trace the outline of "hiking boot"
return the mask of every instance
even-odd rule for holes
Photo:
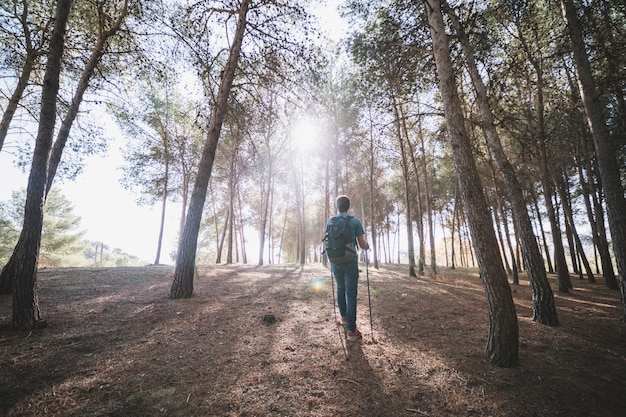
[[[347,324],[347,319],[345,317],[341,317],[340,322],[339,320],[338,324],[345,327]]]
[[[361,332],[357,329],[354,331],[348,331],[347,333],[347,337],[346,337],[348,341],[354,341],[358,340],[362,338],[362,336]]]

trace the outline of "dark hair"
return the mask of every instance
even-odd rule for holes
[[[350,201],[348,197],[344,195],[342,195],[336,198],[336,205],[339,212],[341,213],[345,213],[349,210],[350,206]]]

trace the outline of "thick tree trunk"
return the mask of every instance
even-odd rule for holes
[[[442,98],[447,125],[449,144],[451,148],[461,192],[468,216],[473,242],[482,280],[486,291],[489,310],[489,332],[485,355],[489,362],[505,367],[515,366],[518,362],[519,334],[517,318],[510,288],[500,256],[491,218],[483,193],[469,138],[465,129],[464,120],[450,56],[450,52],[439,0],[425,0],[426,11],[428,16],[439,85]]]
[[[76,117],[85,92],[96,69],[106,51],[106,43],[108,39],[116,34],[127,15],[126,3],[120,13],[109,30],[100,32],[95,44],[82,72],[73,98],[63,119],[55,141],[48,153],[47,176],[44,200],[50,190],[74,121]],[[28,83],[28,79],[35,60],[41,52],[29,48],[25,64],[16,89],[8,104],[0,124],[0,151],[9,125],[22,94]],[[11,281],[0,277],[0,293],[8,293],[11,289]],[[26,36],[26,42],[30,45],[30,37]],[[9,270],[15,266],[7,264]]]
[[[481,126],[483,130],[489,150],[503,177],[504,181],[511,204],[513,218],[522,243],[522,251],[533,294],[533,319],[541,323],[553,326],[558,325],[558,319],[552,291],[547,276],[544,265],[534,233],[523,194],[521,185],[518,180],[513,167],[506,156],[496,129],[490,106],[487,92],[474,59],[474,53],[462,26],[454,14],[450,13],[453,22],[459,34],[473,84],[476,94],[482,122]]]
[[[217,99],[211,115],[207,136],[199,165],[186,219],[185,227],[179,248],[173,282],[169,296],[174,299],[191,297],[193,293],[193,284],[198,236],[206,194],[222,126],[227,109],[228,100],[239,58],[247,21],[246,20],[249,4],[249,0],[242,0],[238,14],[238,22],[227,62],[223,71]]]
[[[41,320],[36,289],[37,268],[43,219],[43,208],[45,201],[49,154],[52,147],[56,117],[57,96],[60,76],[66,26],[72,3],[72,0],[59,0],[56,7],[55,22],[51,40],[43,83],[39,124],[28,184],[22,231],[14,252],[1,274],[0,280],[9,280],[13,285],[13,308],[12,323],[15,328],[36,328],[46,324]]]
[[[571,40],[575,66],[578,77],[579,87],[584,106],[588,124],[595,144],[598,163],[607,205],[607,211],[615,258],[619,273],[618,279],[620,288],[624,319],[626,319],[626,202],[616,158],[616,150],[607,128],[587,55],[581,30],[578,23],[578,17],[573,0],[561,0],[563,19],[567,25]]]

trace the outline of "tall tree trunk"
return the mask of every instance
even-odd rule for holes
[[[561,0],[562,14],[570,35],[575,67],[577,73],[580,92],[583,102],[588,124],[594,141],[598,163],[606,200],[608,217],[616,263],[619,271],[619,282],[624,319],[626,320],[626,205],[619,169],[617,163],[615,146],[609,134],[603,114],[602,108],[593,77],[575,7],[573,0]]]
[[[157,246],[157,249],[155,257],[154,265],[160,265],[160,260],[162,245],[165,224],[166,208],[168,195],[168,191],[169,169],[169,162],[167,146],[167,140],[165,140],[165,153],[166,157],[165,164],[164,181],[162,195],[161,213]]]
[[[444,220],[443,209],[442,209],[440,213],[440,216],[441,222],[440,222],[443,240],[444,246],[443,244],[444,249],[444,253],[446,262],[446,267],[450,267],[449,261],[448,252],[445,234],[446,229]]]
[[[538,64],[534,64],[537,74],[537,107],[536,111],[537,119],[537,142],[539,153],[540,173],[545,205],[547,210],[549,222],[551,227],[553,247],[554,249],[554,259],[558,285],[558,291],[562,293],[568,293],[570,288],[572,287],[569,275],[558,217],[552,199],[554,195],[552,176],[549,166],[549,160],[546,141],[544,125],[543,77]]]
[[[402,168],[405,197],[407,229],[407,233],[409,276],[416,277],[417,275],[415,269],[415,257],[414,242],[412,222],[412,207],[410,194],[409,175],[410,177],[408,162],[407,150],[405,147],[405,141],[401,121],[401,115],[398,107],[399,105],[394,96],[393,105],[396,121],[396,126],[402,161]],[[398,263],[400,263],[400,257],[398,257]]]
[[[103,11],[104,4],[99,2],[99,16],[101,20],[99,23],[99,31],[96,42],[81,74],[73,99],[63,120],[49,157],[49,161],[47,181],[47,188],[46,195],[50,190],[53,181],[72,127],[77,115],[85,93],[94,74],[102,58],[105,54],[107,50],[109,40],[119,31],[128,14],[128,1],[126,0],[121,8],[119,13],[114,22],[108,30],[103,30],[108,21],[111,17]]]
[[[270,127],[272,123],[272,117],[267,117],[265,124],[266,128],[264,136],[264,147],[267,167],[266,176],[262,172],[261,185],[261,201],[259,239],[258,267],[264,265],[265,247],[265,242],[268,219],[270,212],[269,210],[272,191],[273,161],[270,142],[271,138],[272,130]],[[269,115],[274,115],[273,102],[274,101],[270,101]]]
[[[21,24],[24,36],[23,42],[26,49],[26,53],[22,69],[15,88],[6,106],[0,122],[0,151],[1,151],[8,132],[9,127],[14,116],[18,106],[29,83],[29,79],[37,59],[44,54],[44,47],[43,38],[37,48],[33,44],[32,35],[29,24],[30,17],[28,8],[29,2],[26,1],[18,3],[23,7],[19,17],[20,24]],[[15,11],[17,15],[17,9]]]
[[[195,268],[196,252],[198,236],[207,189],[224,118],[227,111],[228,100],[239,58],[246,27],[246,19],[250,0],[243,0],[238,11],[238,22],[227,62],[222,73],[220,85],[215,105],[213,108],[205,143],[198,169],[180,246],[172,285],[169,296],[174,299],[191,297],[193,293],[193,281]]]
[[[221,235],[218,239],[218,246],[216,260],[216,264],[220,264],[222,261],[222,255],[224,243],[226,239],[226,235],[228,228],[228,227],[230,220],[230,210],[226,210],[226,217],[221,234]]]
[[[578,257],[577,248],[574,239],[575,232],[568,219],[568,209],[571,213],[571,205],[569,195],[569,188],[561,190],[562,173],[553,179],[556,192],[555,200],[557,196],[563,209],[564,223],[566,236],[569,248],[570,259],[572,266],[573,272],[577,274],[582,278],[581,273],[581,268],[578,261]]]
[[[239,240],[241,247],[241,257],[242,255],[241,261],[243,264],[247,264],[247,254],[245,240],[245,223],[243,218],[243,214],[241,200],[241,193],[239,188],[237,185],[236,189],[237,197],[237,201],[239,225],[238,232],[240,240]]]
[[[511,255],[512,263],[512,272],[513,282],[515,285],[519,285],[519,272],[518,261],[519,257],[517,256],[515,248],[513,247],[510,235],[508,223],[508,217],[505,208],[501,206],[504,232],[508,248]],[[515,225],[513,229],[516,229]],[[516,237],[518,234],[516,232]],[[545,274],[545,268],[544,271]]]
[[[548,273],[554,273],[554,270],[552,264],[550,252],[544,228],[541,214],[538,203],[538,198],[533,187],[532,186],[529,190],[531,194],[535,217],[538,227],[538,231],[541,236],[544,248],[545,254],[545,259],[547,263],[548,267]]]
[[[227,243],[227,251],[226,264],[233,264],[233,252],[234,238],[235,216],[235,185],[237,176],[236,172],[237,168],[235,160],[237,156],[236,144],[231,150],[230,170],[228,192],[228,208],[230,221],[228,222],[227,231],[228,236]]]
[[[557,184],[557,191],[559,194],[562,202],[565,219],[571,231],[573,241],[587,276],[587,280],[591,283],[596,283],[596,279],[593,275],[591,268],[586,256],[579,236],[576,229],[571,206],[569,202],[565,179],[562,174],[559,179]],[[582,267],[578,273],[582,276]]]
[[[422,162],[421,166],[422,168],[422,176],[424,183],[424,195],[426,202],[427,221],[429,230],[430,258],[431,274],[437,274],[436,252],[435,233],[433,215],[432,198],[430,190],[428,171],[427,167],[428,163],[427,158],[421,116],[418,121],[418,135],[420,139]]]
[[[330,197],[331,199],[330,190],[330,158],[326,158],[325,164],[324,183],[324,216],[323,216],[325,220],[331,217],[331,208]],[[328,266],[328,259],[325,254],[322,258],[322,262],[324,266]],[[324,228],[322,232],[325,239],[325,228],[326,224],[324,222],[323,226]]]
[[[76,117],[85,92],[86,91],[98,65],[106,52],[106,44],[110,37],[116,34],[127,15],[127,5],[125,1],[120,13],[109,30],[99,32],[96,42],[82,72],[73,97],[55,140],[48,151],[47,174],[44,201],[51,187],[74,121]],[[7,106],[0,127],[0,150],[9,125],[21,96],[28,83],[28,79],[35,60],[42,51],[34,50],[30,44],[30,36],[26,35],[26,42],[28,51],[25,64],[16,89]],[[11,289],[11,279],[3,278],[4,274],[0,274],[0,293],[8,293]],[[9,271],[14,268],[10,259],[6,266]],[[27,13],[27,6],[25,5],[23,17],[25,20]],[[23,22],[25,31],[27,22]]]
[[[297,242],[296,257],[301,266],[306,263],[305,228],[305,215],[304,188],[303,184],[304,178],[304,167],[303,156],[300,156],[300,167],[299,174],[293,162],[294,157],[290,160],[293,182],[293,187],[295,191],[296,203],[296,215],[297,223],[296,238]]]
[[[36,59],[40,55],[38,51],[28,49],[19,79],[15,88],[8,102],[0,122],[0,150],[1,152],[11,122],[25,90],[28,85],[29,81]],[[27,44],[30,44],[30,37],[27,32],[26,37]],[[23,28],[28,29],[28,27],[25,23]],[[24,3],[25,10],[27,3]]]
[[[417,227],[418,237],[418,249],[417,272],[422,276],[424,272],[425,260],[425,243],[423,219],[423,211],[422,194],[420,178],[420,171],[417,166],[414,148],[406,124],[406,117],[404,109],[399,105],[401,120],[401,124],[406,140],[407,148],[412,167],[415,174],[415,185],[416,203],[415,210],[415,222]]]
[[[369,143],[370,147],[369,152],[369,182],[370,210],[371,244],[373,252],[373,265],[375,269],[379,269],[378,256],[377,227],[378,225],[377,220],[378,218],[376,214],[376,196],[375,191],[377,191],[376,181],[375,166],[374,130],[372,116],[370,113],[369,122],[370,122],[369,129]],[[368,105],[368,110],[371,110]]]
[[[510,288],[500,256],[491,218],[484,196],[470,141],[466,131],[450,55],[450,51],[439,0],[425,0],[426,9],[433,45],[439,88],[442,98],[447,125],[449,145],[451,149],[461,193],[467,211],[473,242],[482,280],[486,291],[489,310],[489,333],[485,354],[488,361],[503,367],[510,367],[518,364],[519,334],[517,318]]]
[[[0,274],[0,280],[7,280],[12,283],[13,304],[12,325],[16,328],[36,328],[46,324],[41,319],[36,288],[37,270],[43,220],[43,208],[45,201],[49,155],[51,150],[55,127],[57,100],[66,26],[72,3],[72,0],[58,0],[56,7],[54,28],[50,41],[50,47],[43,82],[39,123],[27,189],[22,231],[15,249],[9,261]]]
[[[588,180],[586,180],[583,171],[583,165],[577,160],[577,169],[582,193],[586,208],[588,218],[592,231],[592,238],[595,246],[598,250],[602,267],[602,273],[605,280],[605,284],[610,288],[616,290],[618,289],[617,279],[615,275],[606,237],[600,233],[600,227],[598,219],[603,218],[601,209],[599,213],[595,212],[591,202],[591,196],[592,192],[595,201],[595,188],[593,185],[593,179],[590,175],[590,170],[587,170],[588,174]],[[602,224],[602,229],[604,232],[604,227]]]
[[[458,180],[455,181],[454,196],[454,207],[452,212],[451,229],[451,263],[450,268],[454,270],[456,266],[455,251],[455,236],[457,212],[460,205],[461,207],[459,192]]]

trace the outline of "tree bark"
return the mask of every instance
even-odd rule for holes
[[[426,201],[427,220],[429,231],[430,255],[430,259],[431,273],[437,275],[435,233],[433,215],[432,199],[428,177],[427,163],[427,159],[421,116],[418,123],[418,134],[420,139],[422,159],[422,176],[424,183],[424,194]]]
[[[29,83],[30,77],[35,63],[38,58],[44,54],[44,50],[43,41],[37,48],[33,44],[32,33],[31,33],[28,20],[29,19],[28,2],[21,2],[23,8],[19,17],[20,23],[24,32],[24,43],[26,47],[26,54],[20,75],[17,83],[4,111],[0,124],[0,151],[1,151],[8,132],[9,127],[14,116],[20,101]]]
[[[394,97],[393,105],[396,121],[396,125],[402,161],[402,166],[403,180],[405,191],[405,196],[407,231],[409,276],[416,277],[417,275],[415,269],[415,257],[414,242],[412,222],[412,207],[410,193],[408,160],[407,153],[408,152],[405,148],[405,142],[403,136],[403,130],[401,126],[400,115],[398,104]],[[398,261],[400,264],[400,260],[398,256]]]
[[[24,64],[17,84],[8,102],[0,122],[0,151],[1,151],[8,132],[9,127],[20,101],[27,86],[34,66],[35,61],[39,55],[37,51],[29,50],[26,55]],[[28,35],[26,40],[29,41]]]
[[[371,245],[373,252],[373,265],[375,269],[379,269],[378,256],[377,231],[377,225],[378,227],[376,212],[376,201],[375,190],[377,189],[376,185],[375,164],[374,132],[374,131],[371,113],[369,119],[370,124],[369,129],[369,143],[370,147],[369,152],[369,180],[370,208]],[[367,110],[371,110],[369,106]]]
[[[417,272],[419,275],[423,275],[425,263],[425,243],[423,219],[423,211],[422,194],[420,178],[420,171],[417,166],[414,148],[406,125],[406,117],[404,109],[399,105],[399,113],[401,117],[401,124],[406,140],[407,149],[415,177],[415,192],[416,196],[415,217],[415,222],[417,227],[418,239],[418,249]],[[407,189],[407,195],[411,195],[410,194]]]
[[[37,269],[43,220],[43,207],[45,202],[48,160],[53,140],[56,117],[57,98],[64,46],[66,26],[72,4],[72,0],[59,0],[56,5],[55,20],[44,77],[38,130],[28,183],[23,225],[21,234],[12,256],[2,272],[0,280],[8,279],[13,285],[13,302],[12,325],[17,329],[37,328],[45,325],[45,321],[41,320],[36,289]]]
[[[576,71],[578,78],[579,87],[588,123],[595,145],[600,174],[605,192],[609,225],[617,267],[619,273],[618,280],[620,289],[624,321],[626,318],[626,202],[622,185],[619,168],[617,164],[615,146],[609,134],[603,114],[582,35],[575,6],[572,0],[561,0],[562,15],[569,32]]]
[[[581,188],[586,208],[588,220],[591,226],[592,232],[592,238],[595,246],[598,250],[600,257],[600,261],[602,268],[602,272],[606,285],[610,288],[615,290],[619,289],[616,276],[615,275],[606,237],[604,230],[604,226],[600,227],[599,218],[603,220],[602,211],[597,211],[598,205],[592,206],[591,197],[593,195],[594,202],[596,200],[594,183],[589,169],[587,169],[588,175],[588,181],[583,174],[583,165],[577,160],[577,169]],[[595,211],[593,207],[597,207]]]
[[[238,11],[238,20],[235,33],[227,62],[223,71],[216,102],[213,108],[206,139],[203,150],[186,218],[184,231],[180,244],[173,281],[169,296],[174,299],[191,297],[193,293],[193,284],[198,236],[206,194],[222,126],[227,110],[228,100],[239,58],[246,27],[246,21],[249,4],[249,0],[243,0]]]
[[[264,259],[265,241],[268,218],[270,214],[269,210],[272,191],[273,163],[273,160],[270,143],[272,129],[267,128],[264,139],[264,145],[267,161],[267,174],[261,178],[261,214],[259,234],[259,243],[258,266],[262,266],[264,263]],[[273,101],[270,106],[269,113],[273,115]],[[268,126],[272,123],[269,117],[266,122]]]
[[[496,129],[494,120],[489,103],[488,95],[474,59],[474,53],[462,26],[454,14],[449,13],[460,37],[462,46],[476,95],[482,122],[481,126],[484,133],[489,150],[503,177],[511,205],[513,217],[517,230],[520,234],[523,255],[533,294],[533,320],[552,326],[558,325],[558,319],[552,291],[548,280],[543,261],[532,226],[520,183],[512,165],[506,156]]]
[[[77,115],[85,93],[94,74],[98,65],[106,52],[108,40],[119,31],[128,13],[128,1],[125,1],[121,10],[110,29],[100,31],[96,42],[81,74],[73,99],[63,120],[49,157],[49,162],[47,184],[47,193],[50,189],[53,181],[72,127]],[[98,10],[102,20],[111,18],[101,10]],[[101,21],[98,26],[102,28],[105,22]]]
[[[556,185],[562,203],[564,215],[572,237],[573,245],[575,245],[577,254],[583,266],[579,268],[578,272],[582,279],[582,269],[584,267],[588,282],[593,283],[597,283],[586,256],[579,236],[576,229],[566,184],[566,180],[563,176],[564,174],[560,176]]]
[[[451,60],[449,46],[439,0],[424,0],[432,39],[438,80],[447,124],[449,145],[451,148],[461,192],[468,216],[473,242],[482,280],[486,291],[489,310],[489,332],[485,354],[488,361],[503,367],[510,367],[518,364],[519,338],[518,323],[510,288],[500,256],[491,218],[484,196],[470,141],[466,131]]]

